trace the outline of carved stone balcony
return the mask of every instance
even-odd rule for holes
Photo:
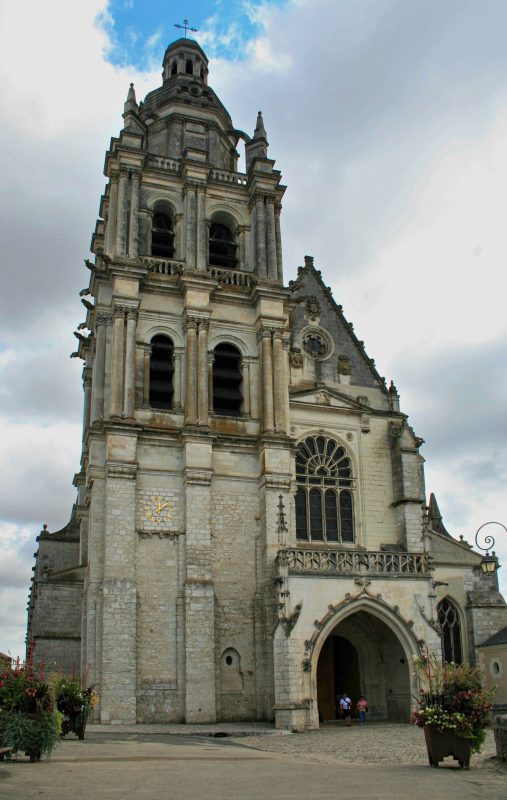
[[[213,169],[211,173],[211,179],[215,181],[244,186],[246,186],[247,181],[247,177],[244,173],[230,172],[225,170],[219,169]]]
[[[148,157],[148,166],[151,167],[162,169],[172,172],[177,173],[180,171],[181,162],[177,159],[164,157],[162,156],[152,155]]]
[[[151,257],[143,257],[141,260],[142,264],[147,268],[149,272],[156,274],[171,275],[180,275],[184,270],[184,266],[183,262],[163,258]]]
[[[253,288],[257,283],[257,278],[253,273],[234,270],[225,269],[218,267],[209,266],[208,268],[212,277],[222,285],[226,286],[246,288]]]
[[[314,576],[318,575],[380,577],[416,577],[427,578],[431,573],[430,557],[426,554],[398,552],[375,552],[369,551],[293,548],[288,548],[284,554],[287,559],[289,574]]]

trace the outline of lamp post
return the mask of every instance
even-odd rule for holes
[[[475,535],[475,541],[477,548],[486,552],[481,561],[481,568],[483,573],[491,575],[497,572],[499,566],[498,559],[493,549],[490,555],[489,549],[495,547],[495,538],[491,535],[484,535],[484,547],[479,542],[479,534],[487,525],[499,525],[507,534],[507,527],[501,523],[496,521],[492,521],[485,523],[478,528]]]

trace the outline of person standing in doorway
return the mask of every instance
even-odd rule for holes
[[[357,708],[359,719],[359,724],[363,726],[366,722],[366,714],[368,710],[368,703],[364,696],[361,695],[357,703]]]
[[[345,691],[341,696],[340,703],[340,710],[345,722],[346,727],[351,727],[351,700]]]

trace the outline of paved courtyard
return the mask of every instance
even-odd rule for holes
[[[83,743],[72,737],[64,740],[51,759],[33,765],[24,759],[0,762],[0,800],[115,800],[126,796],[141,800],[154,800],[163,797],[179,800],[255,800],[269,798],[288,800],[352,797],[361,800],[390,800],[394,798],[464,800],[503,800],[507,797],[507,768],[495,765],[493,735],[489,733],[484,753],[473,758],[470,771],[458,770],[451,761],[436,769],[428,767],[422,731],[408,725],[373,724],[348,730],[341,725],[325,725],[318,731],[302,734],[275,733],[268,725],[170,726],[139,726],[135,728],[110,728],[91,726]],[[214,738],[215,733],[228,733],[227,737]]]

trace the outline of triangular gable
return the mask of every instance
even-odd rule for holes
[[[355,400],[350,397],[324,385],[315,385],[311,387],[301,387],[290,389],[290,399],[291,403],[308,403],[315,405],[332,407],[360,413],[369,412],[372,410],[368,405],[365,398],[361,398],[361,401]]]
[[[312,257],[305,256],[305,266],[298,269],[298,276],[296,280],[289,283],[292,294],[291,298],[295,305],[292,316],[293,346],[299,346],[298,335],[309,326],[314,325],[323,329],[332,337],[334,348],[333,359],[322,363],[322,380],[332,382],[339,368],[339,361],[350,365],[351,383],[360,386],[377,387],[389,395],[385,380],[376,370],[374,360],[367,355],[362,341],[355,335],[352,324],[346,320],[341,306],[334,301],[331,289],[323,283],[320,271],[315,269]],[[329,375],[325,375],[326,369],[330,371]]]

